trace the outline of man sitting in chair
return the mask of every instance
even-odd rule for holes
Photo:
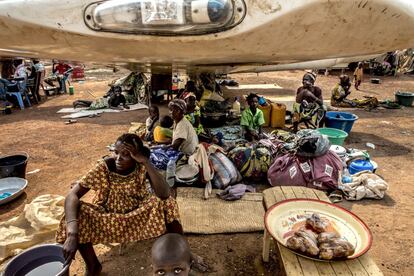
[[[56,65],[56,63],[53,64],[52,69],[53,76],[50,77],[44,80],[44,82],[51,86],[55,86],[53,82],[57,80],[59,84],[59,92],[62,93],[66,93],[66,81],[73,70],[73,67],[68,64],[64,63],[63,61],[59,61]]]
[[[0,78],[0,93],[4,99],[7,95],[14,95],[17,99],[22,110],[24,106],[21,95],[19,98],[18,93],[25,94],[26,85],[28,74],[26,67],[23,60],[19,59],[13,61],[13,66],[15,69],[12,79],[6,79]],[[29,107],[31,102],[27,99]]]
[[[293,107],[293,128],[295,132],[298,130],[299,123],[304,123],[307,128],[313,128],[322,127],[326,109],[323,104],[322,92],[320,88],[314,85],[316,78],[316,74],[312,73],[306,73],[303,77],[303,86],[299,87],[297,91],[295,104],[294,102]]]

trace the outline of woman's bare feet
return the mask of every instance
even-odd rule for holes
[[[85,271],[84,276],[99,276],[102,270],[102,266],[99,262],[94,265],[94,266],[90,268],[91,267],[85,267]]]

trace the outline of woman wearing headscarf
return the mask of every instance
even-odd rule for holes
[[[351,83],[350,79],[348,75],[341,75],[339,78],[340,81],[335,86],[332,91],[331,101],[331,105],[337,107],[355,107],[356,103],[351,100],[346,99],[347,96],[350,95],[351,91],[350,92]]]
[[[171,147],[184,153],[185,154],[189,155],[193,154],[198,144],[198,138],[193,126],[184,116],[186,112],[186,104],[184,100],[178,99],[173,99],[168,105],[171,115],[174,121],[172,142]]]
[[[296,95],[296,100],[293,106],[293,123],[294,131],[298,131],[298,125],[303,122],[308,127],[315,128],[323,126],[323,121],[325,114],[325,108],[323,104],[322,92],[320,88],[314,85],[316,78],[316,74],[312,73],[306,73],[303,77],[302,86],[298,88]]]
[[[57,242],[64,243],[63,247],[66,263],[70,263],[78,249],[86,265],[85,275],[99,275],[102,268],[93,248],[93,244],[106,243],[120,243],[144,240],[158,237],[167,232],[183,234],[183,230],[179,220],[178,206],[176,202],[170,195],[170,189],[164,177],[158,173],[149,160],[150,152],[148,148],[144,147],[140,138],[134,134],[124,134],[117,139],[113,156],[106,157],[98,161],[95,167],[90,170],[84,177],[77,181],[65,199],[65,214],[59,225],[56,236]],[[95,197],[93,203],[84,202],[80,199],[91,190],[95,190]],[[148,178],[153,192],[145,185]]]
[[[364,96],[365,99],[353,99],[351,100],[346,98],[352,93],[350,92],[351,82],[349,76],[344,74],[339,77],[340,80],[339,83],[335,85],[334,89],[332,91],[331,101],[331,105],[337,107],[363,107],[374,108],[378,106],[378,99],[374,97]]]

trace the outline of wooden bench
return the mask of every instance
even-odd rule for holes
[[[359,275],[384,275],[367,253],[360,257],[352,260],[331,262],[324,262],[314,261],[310,259],[304,258],[293,253],[275,241],[276,254],[278,254],[282,270],[287,275]],[[303,187],[291,186],[286,186],[282,187],[274,187],[263,191],[263,199],[266,210],[276,203],[285,199],[298,198],[305,198],[318,199],[324,201],[330,202],[326,194],[321,191]],[[264,234],[263,249],[263,262],[269,262],[269,256],[271,237],[265,228]]]

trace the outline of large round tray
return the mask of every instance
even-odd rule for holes
[[[372,234],[368,227],[361,219],[351,212],[339,206],[323,201],[311,199],[289,199],[278,203],[269,208],[265,216],[265,226],[267,230],[277,242],[286,247],[286,242],[288,238],[292,236],[295,231],[305,225],[306,218],[314,213],[318,213],[322,219],[328,219],[331,223],[333,230],[338,233],[355,247],[355,253],[347,258],[351,260],[362,255],[368,251],[372,243]],[[319,261],[326,261],[321,259],[308,256],[291,250],[296,254],[300,255],[304,257]]]

